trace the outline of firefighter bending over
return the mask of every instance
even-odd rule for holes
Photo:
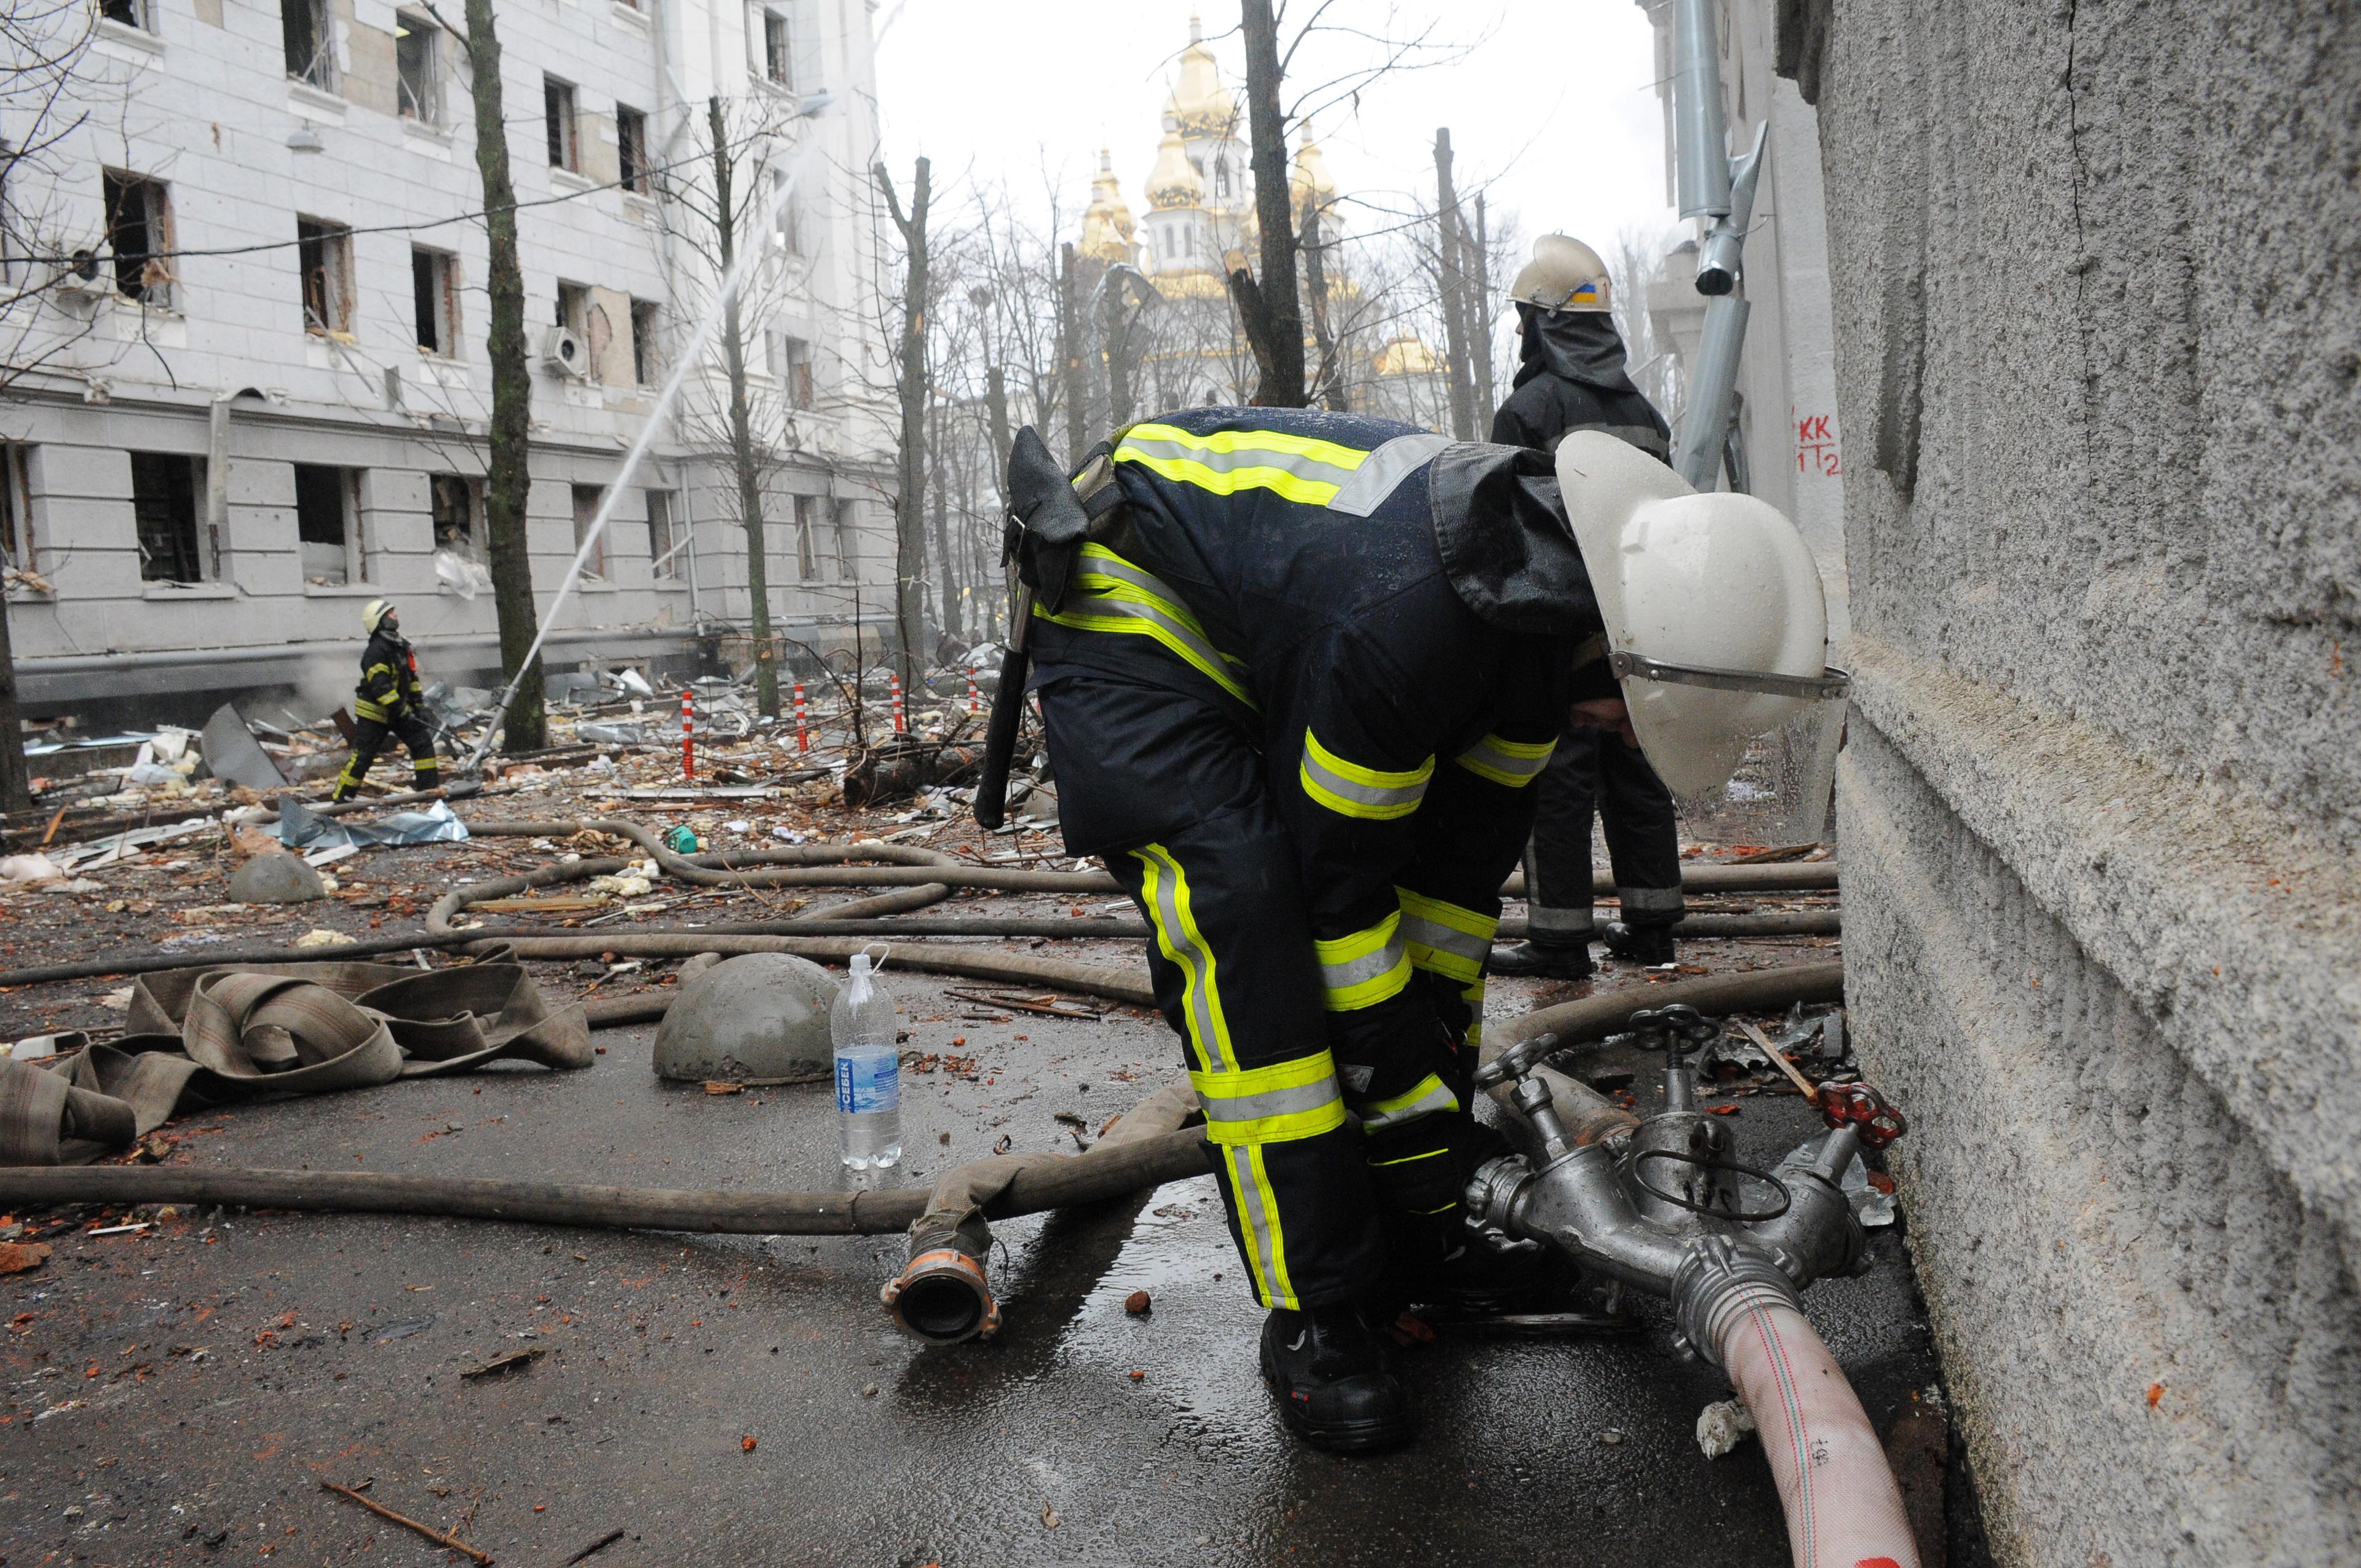
[[[343,801],[354,794],[390,737],[398,739],[411,754],[415,789],[423,791],[439,788],[441,781],[433,729],[425,719],[423,699],[412,645],[400,634],[398,611],[390,601],[377,598],[364,608],[361,620],[370,636],[361,660],[361,674],[353,705],[357,723],[351,754],[337,779],[331,800]]]
[[[1288,1426],[1312,1444],[1345,1452],[1394,1445],[1411,1432],[1409,1402],[1372,1323],[1418,1301],[1475,1310],[1532,1299],[1524,1257],[1491,1251],[1462,1223],[1459,1198],[1475,1167],[1501,1145],[1469,1114],[1499,890],[1527,841],[1533,793],[1569,712],[1637,740],[1679,788],[1733,764],[1764,703],[1783,720],[1795,700],[1760,695],[1755,671],[1818,677],[1825,637],[1817,572],[1792,524],[1759,499],[1694,494],[1671,470],[1606,433],[1571,434],[1555,453],[1446,440],[1394,422],[1306,411],[1199,409],[1126,428],[1071,478],[1032,430],[1021,433],[1010,460],[1012,543],[1033,605],[1026,624],[1069,852],[1100,855],[1146,916],[1156,996],[1184,1048],[1235,1242],[1267,1319],[1260,1363]],[[1635,645],[1653,678],[1620,680],[1609,662]],[[1719,689],[1674,685],[1698,666]],[[1595,586],[1587,557],[1612,570]]]

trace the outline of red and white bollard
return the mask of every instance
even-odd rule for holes
[[[794,712],[797,735],[797,749],[799,753],[808,753],[810,743],[804,684],[797,680],[793,688]]]
[[[968,689],[967,712],[971,715],[977,714],[980,703],[978,681],[972,668],[968,674],[967,685]]]
[[[681,747],[684,779],[693,781],[695,777],[694,736],[694,700],[692,688],[684,688],[681,697],[682,732]]]
[[[906,719],[901,684],[897,674],[889,675],[889,688],[891,698],[893,726],[894,733],[906,733]]]

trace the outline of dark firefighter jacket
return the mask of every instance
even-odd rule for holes
[[[1626,374],[1624,346],[1609,315],[1596,313],[1546,312],[1521,303],[1519,308],[1523,323],[1521,363],[1511,395],[1496,414],[1490,440],[1553,453],[1565,436],[1576,431],[1599,430],[1623,440],[1661,461],[1671,461],[1670,427]]]
[[[423,694],[411,645],[401,635],[382,630],[371,634],[361,659],[361,679],[356,688],[354,709],[357,718],[384,722],[403,712],[415,714],[423,710]]]
[[[1296,847],[1334,1044],[1345,1059],[1370,1059],[1354,1045],[1468,1022],[1499,916],[1498,891],[1528,835],[1531,788],[1552,751],[1572,686],[1575,652],[1600,626],[1588,579],[1565,521],[1550,462],[1535,453],[1446,440],[1393,422],[1310,411],[1202,409],[1128,428],[1115,444],[1114,473],[1125,500],[1075,560],[1072,585],[1055,611],[1036,605],[1036,684],[1095,674],[1170,687],[1220,707],[1263,755],[1266,784]],[[1070,848],[1085,854],[1125,847],[1095,837],[1088,801],[1060,801]],[[1165,747],[1176,775],[1192,764],[1189,747]],[[1176,816],[1202,792],[1174,790]],[[1136,835],[1140,805],[1124,812]]]

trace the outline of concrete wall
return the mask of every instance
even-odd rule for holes
[[[1864,1061],[1915,1122],[1896,1158],[1919,1268],[2002,1558],[2037,1564],[2316,1564],[2361,1557],[2361,730],[2352,662],[2361,627],[2361,216],[2360,22],[2350,8],[2191,0],[2026,6],[2005,0],[1781,0],[1782,63],[1817,101],[1828,198],[1858,704],[1839,776],[1850,994]]]

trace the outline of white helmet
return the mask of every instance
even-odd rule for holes
[[[1510,299],[1545,310],[1581,313],[1609,313],[1610,280],[1606,264],[1591,247],[1569,236],[1554,234],[1541,236],[1534,241],[1532,258],[1517,274],[1510,290]]]
[[[1848,677],[1826,668],[1826,609],[1818,568],[1796,528],[1779,510],[1751,495],[1697,491],[1670,468],[1613,435],[1593,430],[1566,436],[1555,454],[1562,497],[1603,616],[1609,654],[1643,752],[1667,785],[1678,794],[1697,794],[1728,783],[1752,739],[1778,729],[1815,699],[1843,696]]]

